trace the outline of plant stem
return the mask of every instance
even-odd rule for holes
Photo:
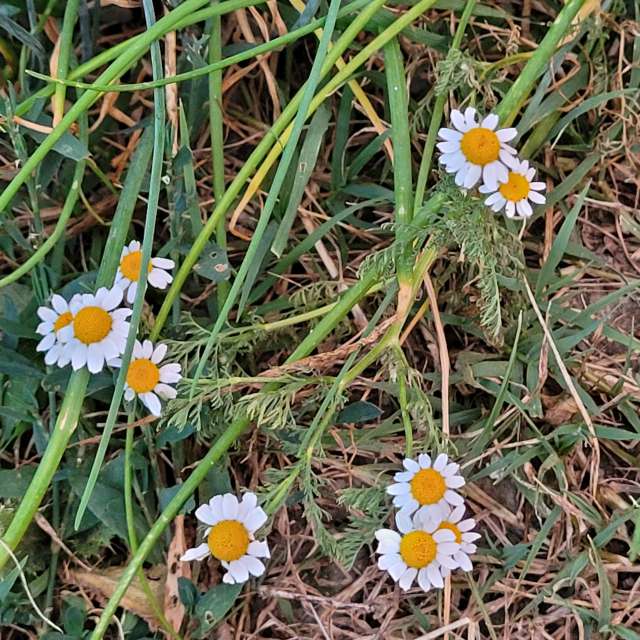
[[[224,171],[224,116],[222,108],[222,69],[217,69],[209,72],[209,120],[211,144],[214,201],[216,205],[223,197],[225,188]],[[221,18],[218,14],[211,19],[209,43],[209,63],[212,65],[220,62],[222,45],[221,36]],[[216,241],[219,247],[226,251],[227,244],[225,222],[225,217],[221,215],[216,231]],[[222,308],[228,295],[230,286],[226,280],[218,283],[216,291],[218,303],[218,311]],[[220,0],[211,0],[212,4],[217,4]]]
[[[56,73],[57,78],[64,79],[67,77],[70,55],[73,48],[72,42],[73,36],[73,32],[77,16],[79,4],[79,0],[68,0],[66,6],[63,21],[62,30],[60,34],[60,45]],[[64,104],[66,92],[66,86],[63,84],[57,84],[55,90],[53,100],[53,125],[55,126],[61,119],[64,112]]]

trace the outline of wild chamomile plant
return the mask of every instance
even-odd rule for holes
[[[390,398],[394,413],[384,427],[402,435],[406,458],[421,467],[400,471],[398,451],[391,452],[399,474],[395,495],[409,496],[411,514],[403,513],[394,527],[379,535],[380,567],[404,588],[441,588],[453,570],[469,570],[477,538],[458,493],[461,475],[440,457],[453,451],[446,434],[421,433],[412,400],[419,397],[427,433],[440,426],[426,417],[429,398],[407,363],[407,335],[429,306],[416,298],[424,292],[425,278],[445,251],[459,250],[481,275],[481,326],[497,335],[502,327],[499,280],[505,264],[491,243],[514,234],[498,235],[503,221],[493,214],[527,218],[545,197],[530,160],[518,158],[519,144],[512,145],[521,107],[568,31],[583,2],[568,0],[500,103],[486,111],[478,83],[463,79],[455,91],[438,89],[417,177],[409,125],[406,62],[398,37],[434,6],[432,0],[421,0],[408,9],[384,16],[373,35],[361,36],[385,3],[331,3],[327,15],[297,27],[266,47],[222,59],[218,16],[256,4],[237,0],[211,5],[203,0],[186,0],[155,21],[150,1],[145,0],[146,29],[68,72],[78,2],[67,3],[61,42],[63,62],[47,86],[16,105],[15,114],[23,118],[40,98],[54,95],[52,128],[23,162],[0,198],[0,208],[5,211],[54,148],[104,93],[154,90],[153,133],[142,133],[112,219],[95,286],[74,298],[47,297],[48,287],[42,287],[38,348],[48,364],[74,368],[60,409],[52,406],[53,423],[44,456],[3,540],[9,550],[17,547],[42,502],[76,427],[91,376],[112,366],[117,379],[101,440],[75,522],[79,527],[110,445],[109,441],[124,397],[130,423],[142,428],[149,452],[153,452],[153,433],[135,422],[149,413],[175,419],[171,427],[180,427],[193,417],[207,423],[207,402],[225,418],[202,460],[185,459],[183,446],[175,448],[186,469],[166,505],[148,518],[149,529],[139,541],[134,523],[136,474],[133,464],[133,428],[126,429],[125,505],[130,556],[91,636],[102,639],[131,583],[150,554],[159,550],[165,529],[209,474],[253,423],[269,436],[269,445],[287,457],[287,468],[265,492],[264,513],[253,498],[217,495],[195,514],[209,529],[186,556],[196,558],[216,557],[226,571],[221,580],[235,584],[263,576],[269,550],[259,529],[294,491],[301,491],[304,513],[330,554],[351,563],[390,515],[391,501],[385,502],[386,482],[378,466],[388,453],[375,441],[369,451],[371,469],[356,457],[351,462],[368,485],[359,495],[345,489],[343,502],[351,513],[343,532],[334,535],[330,510],[320,506],[323,496],[336,488],[322,472],[330,446],[352,446],[338,420],[351,391],[367,371],[380,368],[376,391]],[[387,195],[391,248],[372,252],[358,279],[328,286],[317,282],[320,262],[305,255],[298,270],[280,261],[267,277],[261,268],[271,258],[269,238],[277,201],[286,197],[285,175],[295,157],[306,119],[332,99],[380,51],[383,56],[391,144],[379,141],[393,155],[393,198]],[[185,209],[170,197],[167,229],[156,224],[157,209],[164,206],[164,158],[179,166],[170,144],[176,122],[185,149],[199,137],[188,121],[208,101],[212,141],[222,139],[226,105],[221,82],[221,69],[291,42],[319,27],[325,27],[313,72],[275,96],[293,96],[279,113],[256,148],[243,157],[234,179],[225,184],[232,163],[225,161],[221,142],[214,144],[213,208],[201,219],[197,199]],[[239,265],[229,285],[194,303],[202,290],[196,266],[214,237],[222,247],[226,241],[224,224],[236,205],[243,213],[282,154],[248,246],[230,243]],[[209,63],[179,79],[163,79],[158,39],[211,19]],[[294,281],[304,273],[312,307],[282,319],[277,295],[253,316],[252,284],[276,273]],[[294,341],[286,365],[311,357],[296,370],[284,369],[268,380],[250,373],[280,366],[276,345],[257,339],[247,348],[229,346],[243,337],[228,326],[230,320],[241,327],[287,323]],[[215,325],[180,353],[164,348],[181,341],[162,339],[178,330],[181,307],[188,304],[208,310],[204,321]],[[311,354],[373,295],[381,308],[364,318],[368,329],[352,343],[324,345],[329,354]],[[202,98],[164,115],[164,86],[211,76]],[[114,84],[151,49],[154,83],[136,83],[134,88]],[[139,329],[147,283],[163,292],[150,337]],[[142,245],[131,245],[133,208],[139,198],[147,199]],[[441,137],[442,166],[453,178],[432,175],[431,156],[444,113],[448,115]],[[42,243],[32,255],[28,268],[40,272],[55,243]],[[165,231],[170,241],[165,250],[180,265],[174,275],[171,260],[153,257],[154,243]],[[344,217],[353,236],[368,240],[378,230]],[[64,78],[82,78],[108,64],[94,82],[68,89]],[[468,1],[452,49],[457,51],[475,3]],[[179,235],[176,217],[189,210],[192,235]],[[76,182],[64,207],[67,218],[79,193]],[[334,223],[323,209],[304,221]],[[319,255],[326,238],[307,230]],[[350,245],[339,256],[347,265],[353,257]],[[152,171],[146,191],[146,168],[153,153]],[[6,549],[0,546],[0,566],[8,560]],[[420,466],[420,461],[429,452],[432,465]],[[96,244],[90,257],[100,256],[101,245]],[[99,175],[103,157],[91,169]],[[332,33],[340,17],[340,34]],[[158,614],[167,635],[173,634]],[[435,178],[438,185],[424,197]],[[435,415],[446,409],[435,403]],[[357,188],[346,198],[359,198]],[[331,367],[344,365],[337,376]],[[342,533],[349,545],[339,546]]]

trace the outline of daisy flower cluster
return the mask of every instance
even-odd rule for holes
[[[464,189],[470,189],[480,182],[479,192],[486,195],[485,203],[496,213],[504,209],[508,218],[520,217],[527,218],[533,214],[532,204],[543,204],[547,201],[542,193],[546,187],[545,183],[535,181],[536,170],[529,165],[528,161],[519,159],[516,148],[506,144],[517,136],[517,128],[498,128],[499,118],[494,114],[489,114],[479,121],[476,109],[469,107],[464,112],[454,109],[451,113],[451,123],[454,128],[441,128],[437,134],[441,140],[437,146],[441,153],[439,160],[447,172],[454,175],[455,184]]]
[[[40,352],[44,352],[46,365],[64,367],[70,364],[75,371],[85,367],[93,374],[99,373],[107,366],[117,368],[122,366],[121,356],[124,352],[130,325],[128,319],[132,312],[130,308],[121,305],[126,294],[127,303],[132,303],[135,296],[141,268],[142,255],[139,241],[132,241],[123,251],[114,284],[111,288],[102,287],[95,293],[76,294],[69,301],[57,293],[52,296],[50,306],[38,307],[37,314],[41,321],[35,330],[42,338],[35,349]],[[170,399],[176,396],[175,384],[181,379],[181,366],[176,363],[161,364],[167,353],[167,345],[159,344],[155,346],[148,340],[141,342],[136,340],[127,372],[125,387],[125,399],[132,400],[137,396],[153,415],[161,415],[161,399]],[[173,261],[162,258],[152,258],[149,265],[148,282],[157,288],[164,289],[173,280],[168,271],[174,267]]]
[[[446,454],[439,454],[433,461],[429,455],[423,453],[415,460],[407,458],[403,462],[403,470],[394,475],[395,482],[387,487],[387,493],[393,496],[393,505],[399,509],[395,516],[396,529],[381,529],[376,532],[378,560],[378,567],[389,574],[396,583],[404,590],[410,589],[416,579],[419,587],[425,592],[433,588],[443,588],[445,578],[454,570],[470,571],[473,567],[469,556],[476,552],[475,542],[481,536],[473,531],[477,523],[471,518],[464,519],[465,510],[464,499],[456,490],[465,484],[464,478],[459,474],[459,465],[450,461]]]

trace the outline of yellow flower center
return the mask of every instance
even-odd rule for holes
[[[446,490],[446,484],[442,475],[433,469],[421,469],[415,474],[410,483],[413,497],[422,505],[428,505],[437,503],[443,498]]]
[[[446,521],[445,521],[440,524],[439,529],[445,529],[449,530],[453,532],[455,536],[455,540],[459,545],[462,541],[462,533],[456,524]]]
[[[466,159],[473,164],[483,166],[499,159],[500,142],[497,136],[492,130],[481,127],[477,127],[465,133],[461,140],[461,149]]]
[[[249,533],[243,524],[236,520],[223,520],[214,525],[208,535],[207,543],[212,555],[217,559],[229,562],[239,559],[246,554],[250,542]]]
[[[122,258],[120,265],[120,269],[123,275],[132,282],[137,282],[141,271],[142,252],[140,250],[131,252]],[[151,272],[152,268],[151,261],[149,261],[148,268],[148,272]]]
[[[96,306],[88,306],[79,311],[73,320],[75,337],[85,344],[90,344],[99,342],[105,338],[110,332],[112,325],[112,319],[109,313],[100,307]]]
[[[529,181],[521,174],[513,172],[509,172],[508,178],[508,182],[500,185],[499,190],[503,197],[508,201],[517,202],[527,197],[530,189]]]
[[[405,563],[410,567],[420,569],[428,565],[435,559],[437,552],[437,545],[432,536],[424,531],[413,531],[403,536],[400,543],[400,554]]]
[[[73,316],[70,311],[66,311],[58,316],[54,324],[54,331],[57,332],[63,328],[69,325],[73,320]]]
[[[127,383],[137,394],[146,393],[153,390],[159,381],[160,377],[159,369],[154,363],[147,359],[141,358],[132,361],[127,372]]]

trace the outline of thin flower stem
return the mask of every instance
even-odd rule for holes
[[[209,121],[211,146],[214,201],[216,205],[223,197],[225,188],[224,171],[224,130],[222,84],[222,68],[211,71],[208,76],[209,102]],[[222,47],[221,28],[221,17],[218,15],[211,18],[208,56],[210,65],[220,64]],[[226,251],[227,244],[225,218],[221,216],[216,231],[216,241],[219,247]],[[229,292],[230,285],[226,280],[218,283],[216,290],[219,309],[223,307]],[[213,6],[220,0],[211,0]]]
[[[56,73],[56,77],[63,80],[67,77],[70,57],[73,46],[73,32],[78,12],[79,0],[68,0],[65,10],[63,21],[62,30],[60,34],[60,45]],[[62,83],[56,85],[53,100],[53,122],[54,126],[60,121],[64,112],[64,106],[66,91],[66,86]]]
[[[132,458],[134,439],[134,430],[130,428],[126,430],[125,443],[124,466],[124,488],[125,516],[130,549],[133,554],[138,550],[138,540],[135,528],[135,519],[133,505],[133,467]],[[177,640],[181,637],[173,628],[166,618],[158,601],[150,586],[142,567],[137,572],[138,579],[143,590],[148,603],[161,626],[169,636]],[[132,423],[136,417],[133,410],[128,413],[128,424]]]

